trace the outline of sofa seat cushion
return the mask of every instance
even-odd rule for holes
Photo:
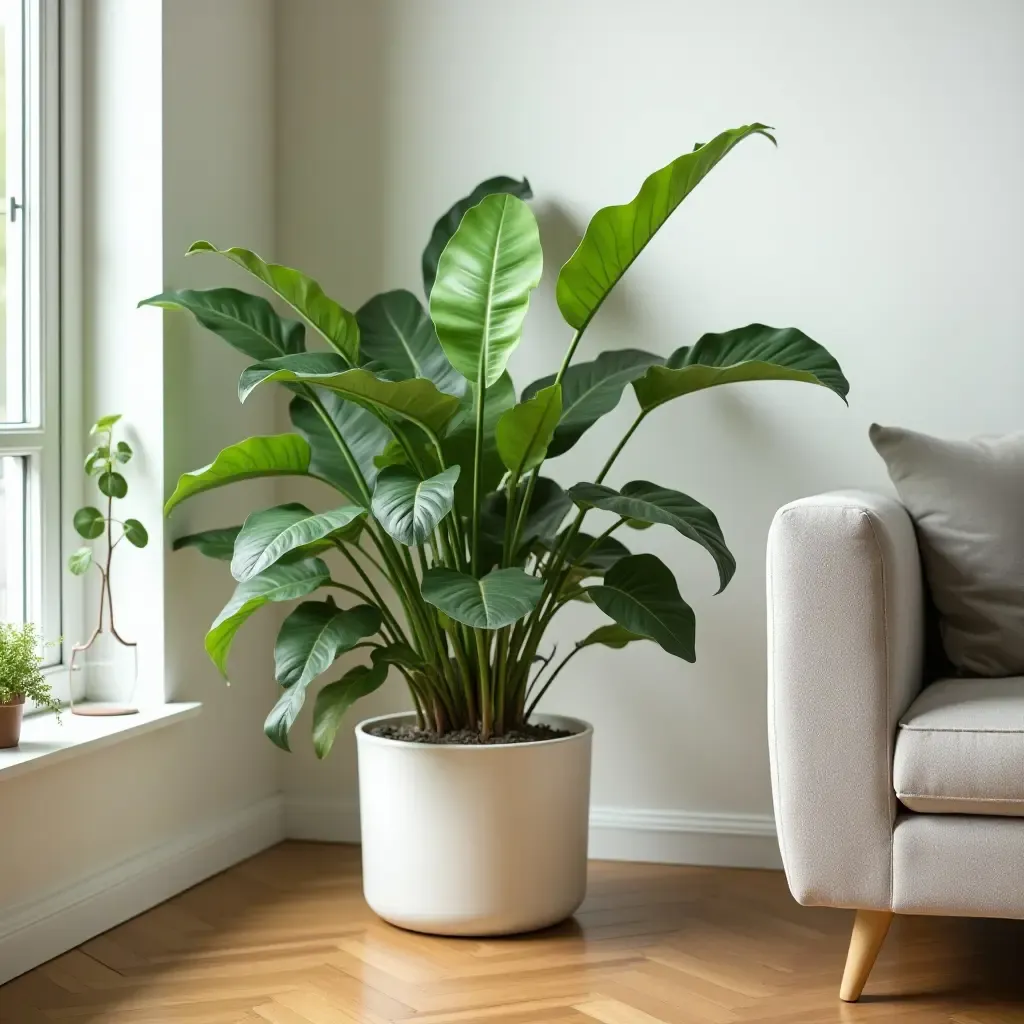
[[[910,810],[921,812],[1024,817],[1024,676],[999,679],[945,679],[932,684],[919,695],[899,723],[894,758],[894,788],[901,802]]]

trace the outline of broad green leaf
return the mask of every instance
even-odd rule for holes
[[[114,471],[105,471],[97,478],[97,485],[101,493],[106,496],[119,499],[125,497],[129,491],[127,481],[123,475]]]
[[[538,477],[530,504],[519,539],[519,547],[512,557],[516,563],[523,561],[531,548],[536,544],[547,548],[552,543],[566,515],[572,507],[572,498],[554,481],[545,477]],[[503,543],[507,505],[507,499],[504,490],[487,495],[482,508],[481,527],[486,543],[481,549],[482,565],[495,564],[500,559]],[[519,485],[518,500],[523,501],[529,483],[524,480]]]
[[[532,611],[539,601],[544,589],[544,580],[528,575],[519,568],[496,569],[479,579],[448,568],[431,568],[424,576],[421,587],[422,596],[426,601],[446,614],[452,619],[474,628],[495,629],[512,624]]]
[[[423,659],[418,653],[405,643],[397,642],[384,647],[375,647],[371,653],[371,661],[375,664],[395,664],[405,668],[414,669],[422,668],[425,663]]]
[[[367,510],[357,505],[346,505],[324,513],[314,513],[303,504],[289,503],[253,513],[247,517],[235,542],[230,572],[239,583],[251,579],[296,549],[316,545],[319,550],[325,550],[331,546],[331,535],[340,533],[356,519],[367,514]],[[310,548],[309,554],[318,553]]]
[[[95,539],[102,535],[106,527],[106,519],[100,510],[91,506],[78,509],[73,515],[73,525],[77,533],[86,539]]]
[[[320,285],[297,270],[280,265],[267,263],[252,251],[237,247],[220,250],[207,241],[196,241],[189,249],[187,254],[206,252],[222,255],[242,267],[267,286],[299,313],[316,329],[335,350],[353,364],[359,362],[359,329],[353,314],[325,295]]]
[[[371,506],[374,517],[394,540],[408,546],[422,544],[453,507],[455,484],[460,472],[460,466],[451,466],[439,474],[423,480],[410,467],[395,465],[381,470],[378,476]]]
[[[632,632],[617,624],[609,624],[597,628],[576,644],[577,648],[600,644],[615,649],[621,649],[631,642],[647,639],[647,637]]]
[[[362,360],[374,369],[378,367],[396,375],[395,379],[427,378],[433,381],[440,391],[459,396],[465,392],[467,383],[464,377],[452,368],[439,343],[432,322],[417,297],[408,291],[400,289],[380,294],[366,302],[355,314],[360,330]]]
[[[88,547],[82,547],[77,550],[69,557],[68,564],[69,571],[74,575],[79,576],[84,574],[91,567],[93,560],[92,550]]]
[[[671,355],[664,366],[651,366],[644,375],[633,382],[633,387],[642,410],[647,412],[675,398],[703,389],[729,383],[770,380],[784,380],[810,383],[829,388],[846,401],[849,385],[838,364],[826,349],[795,328],[773,328],[758,323],[724,333],[704,335],[693,347],[682,347]]]
[[[148,544],[148,532],[145,527],[138,519],[133,518],[129,518],[124,521],[123,526],[124,536],[134,547],[143,548]]]
[[[617,539],[610,536],[597,539],[590,535],[582,532],[576,534],[570,542],[567,554],[567,560],[603,573],[622,558],[630,555],[629,549]],[[552,546],[557,548],[563,539],[564,533],[556,539]]]
[[[547,452],[547,458],[553,458],[569,450],[598,419],[615,408],[626,385],[642,375],[649,366],[663,362],[662,357],[638,350],[622,349],[603,352],[593,362],[569,365],[562,379],[562,408],[561,417]],[[523,392],[524,401],[554,383],[554,374],[532,383]]]
[[[587,592],[598,607],[618,624],[632,633],[653,639],[668,652],[689,662],[695,661],[695,618],[692,610],[680,596],[673,574],[655,555],[639,554],[620,560],[607,572],[603,584],[587,588]]]
[[[705,548],[714,558],[720,577],[720,591],[725,588],[735,572],[736,562],[727,546],[717,519],[710,509],[683,493],[640,480],[628,483],[618,492],[603,485],[582,482],[569,489],[569,493],[578,506],[585,508],[591,507],[609,511],[642,525],[657,523],[671,526],[684,536]]]
[[[386,424],[373,412],[362,406],[346,400],[335,392],[319,389],[316,395],[326,414],[347,445],[369,488],[373,487],[377,474],[374,456],[383,449],[391,435]],[[332,433],[312,404],[304,398],[296,396],[289,405],[289,414],[296,431],[305,438],[311,449],[309,472],[331,484],[354,500],[360,498],[360,489]]]
[[[121,420],[122,414],[113,414],[102,417],[95,422],[90,429],[90,434],[94,435],[103,432],[109,432],[114,425]]]
[[[519,342],[532,291],[540,282],[543,260],[536,218],[524,202],[505,193],[486,197],[466,213],[440,258],[437,277],[430,295],[430,313],[439,341],[452,366],[472,383],[482,382],[486,388],[494,384],[505,370],[510,355]]]
[[[281,685],[287,687],[299,686],[304,688],[318,676],[329,668],[341,654],[351,649],[360,641],[376,633],[381,627],[381,611],[372,605],[362,605],[349,609],[340,609],[331,598],[323,602],[311,601],[302,603],[286,617],[279,632],[275,646],[275,677]]]
[[[580,332],[585,328],[612,289],[672,213],[725,155],[742,140],[753,135],[763,135],[775,143],[766,126],[755,123],[726,131],[650,175],[644,182],[637,196],[627,204],[603,208],[593,216],[577,249],[561,269],[556,286],[556,300],[565,321]]]
[[[181,476],[174,491],[165,504],[163,513],[168,514],[180,503],[193,495],[242,480],[287,475],[310,475],[310,448],[305,439],[296,434],[275,435],[252,437],[223,449],[211,464]]]
[[[520,181],[509,177],[499,176],[480,183],[472,192],[455,203],[436,223],[422,257],[422,270],[425,294],[429,297],[436,277],[439,259],[448,242],[459,226],[466,212],[490,194],[506,193],[524,200],[531,199],[533,195],[529,182],[525,177]]]
[[[271,381],[304,384],[331,391],[356,404],[410,421],[438,435],[459,408],[459,398],[440,392],[434,383],[424,378],[396,381],[381,379],[361,367],[338,373],[310,374],[284,369],[273,369],[256,366],[244,371],[239,383],[239,396],[244,401],[256,387]]]
[[[268,738],[281,749],[290,752],[288,734],[303,706],[307,689],[303,687],[293,687],[284,690],[265,720],[264,731]]]
[[[115,460],[123,464],[128,462],[133,457],[133,450],[125,441],[118,441],[114,451],[114,456]]]
[[[456,485],[455,502],[458,513],[467,517],[472,512],[473,492],[473,467],[475,440],[475,385],[470,385],[462,398],[459,410],[450,423],[442,440],[442,449],[447,465],[460,465],[463,470]],[[514,384],[507,372],[485,391],[483,441],[480,469],[480,490],[485,494],[495,489],[504,475],[505,468],[497,449],[495,437],[496,424],[505,412],[514,407],[516,400]]]
[[[96,446],[87,456],[84,463],[84,469],[87,475],[91,475],[106,468],[106,464],[110,459],[110,450],[108,446]]]
[[[224,528],[218,528],[183,536],[174,540],[171,549],[176,551],[188,547],[195,547],[201,554],[214,559],[228,561],[232,559],[235,540],[241,529],[241,525]]]
[[[180,310],[190,312],[201,325],[217,334],[237,350],[253,359],[262,360],[304,350],[304,326],[300,321],[281,318],[266,299],[234,288],[215,288],[204,290],[169,290],[139,302],[139,306],[154,306],[170,310]]]
[[[240,374],[237,389],[237,394],[240,402],[244,402],[251,390],[253,382],[261,383],[270,371],[282,369],[305,375],[328,375],[342,372],[350,368],[345,358],[334,351],[317,350],[312,352],[304,352],[270,358],[248,367]],[[298,395],[308,395],[309,390],[305,384],[285,381],[284,386]]]
[[[544,461],[562,411],[562,396],[560,384],[554,384],[538,392],[534,396],[504,413],[497,423],[495,433],[497,449],[504,464],[517,478],[538,466]]]
[[[211,659],[223,675],[227,676],[227,661],[231,646],[239,629],[254,612],[268,603],[292,600],[305,596],[330,580],[330,572],[322,560],[315,558],[291,564],[276,564],[260,575],[238,585],[231,599],[214,621],[206,636],[205,647]]]
[[[345,713],[356,701],[379,688],[387,678],[387,665],[378,663],[372,666],[359,665],[351,669],[339,680],[323,687],[316,697],[313,714],[313,742],[316,755],[319,759],[325,758],[330,751]]]

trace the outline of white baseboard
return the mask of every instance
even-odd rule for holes
[[[781,869],[782,865],[773,815],[707,813],[606,807],[592,807],[590,818],[590,857],[597,859],[746,868]]]
[[[284,837],[283,798],[274,795],[169,843],[155,846],[119,863],[41,897],[10,908],[0,922],[0,984],[64,952],[280,841]]]
[[[596,806],[590,810],[590,857],[600,859],[679,864],[778,869],[782,867],[774,820],[771,815],[698,813]],[[354,800],[297,797],[287,799],[285,805],[285,833],[288,838],[329,842],[358,843],[360,839],[358,805]]]

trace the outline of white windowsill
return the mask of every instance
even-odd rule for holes
[[[20,746],[0,751],[0,783],[14,776],[76,757],[83,753],[112,745],[123,739],[156,730],[199,714],[202,705],[198,703],[170,703],[142,710],[138,714],[105,718],[75,716],[66,710],[62,712],[60,725],[53,714],[32,715],[24,718]]]

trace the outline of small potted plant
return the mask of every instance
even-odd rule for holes
[[[573,657],[648,640],[683,661],[695,661],[695,619],[668,566],[651,553],[632,553],[622,539],[629,529],[660,525],[708,551],[724,589],[736,567],[713,511],[672,486],[636,479],[614,487],[605,481],[636,429],[665,404],[699,390],[743,381],[780,380],[817,384],[845,398],[849,386],[833,356],[799,329],[752,324],[703,338],[666,356],[628,347],[574,362],[588,326],[624,274],[680,203],[735,146],[750,137],[771,137],[763,124],[728,130],[650,175],[632,202],[599,210],[556,280],[556,303],[568,327],[562,363],[517,394],[506,368],[542,274],[543,253],[527,182],[500,177],[483,183],[438,220],[422,258],[426,306],[409,290],[386,291],[350,313],[297,270],[266,262],[249,250],[196,242],[189,251],[218,254],[248,271],[314,327],[322,346],[307,351],[304,324],[281,317],[265,299],[229,288],[166,292],[144,303],[189,312],[253,361],[239,379],[239,399],[276,382],[290,391],[293,432],[243,440],[180,479],[165,509],[212,488],[256,477],[307,476],[335,490],[318,511],[294,502],[251,513],[243,524],[178,539],[229,563],[238,588],[207,634],[206,649],[221,672],[243,622],[267,603],[305,599],[283,621],[274,652],[281,693],[264,726],[269,738],[283,748],[313,684],[345,652],[368,649],[368,663],[351,666],[315,694],[311,734],[318,757],[328,754],[347,709],[397,671],[408,684],[411,711],[357,726],[364,891],[369,905],[388,921],[416,930],[450,934],[498,934],[547,926],[575,912],[585,893],[591,728],[581,720],[537,713],[538,702]],[[618,404],[627,387],[637,401],[635,420],[590,481],[565,487],[541,471]],[[547,637],[555,615],[574,600],[607,617],[556,662]],[[692,436],[684,448],[699,459],[702,439]],[[382,577],[390,584],[391,601],[377,590]]]
[[[41,707],[59,714],[60,707],[41,671],[40,642],[36,626],[31,623],[20,625],[0,622],[0,749],[16,747],[19,743],[25,701],[31,700]]]

